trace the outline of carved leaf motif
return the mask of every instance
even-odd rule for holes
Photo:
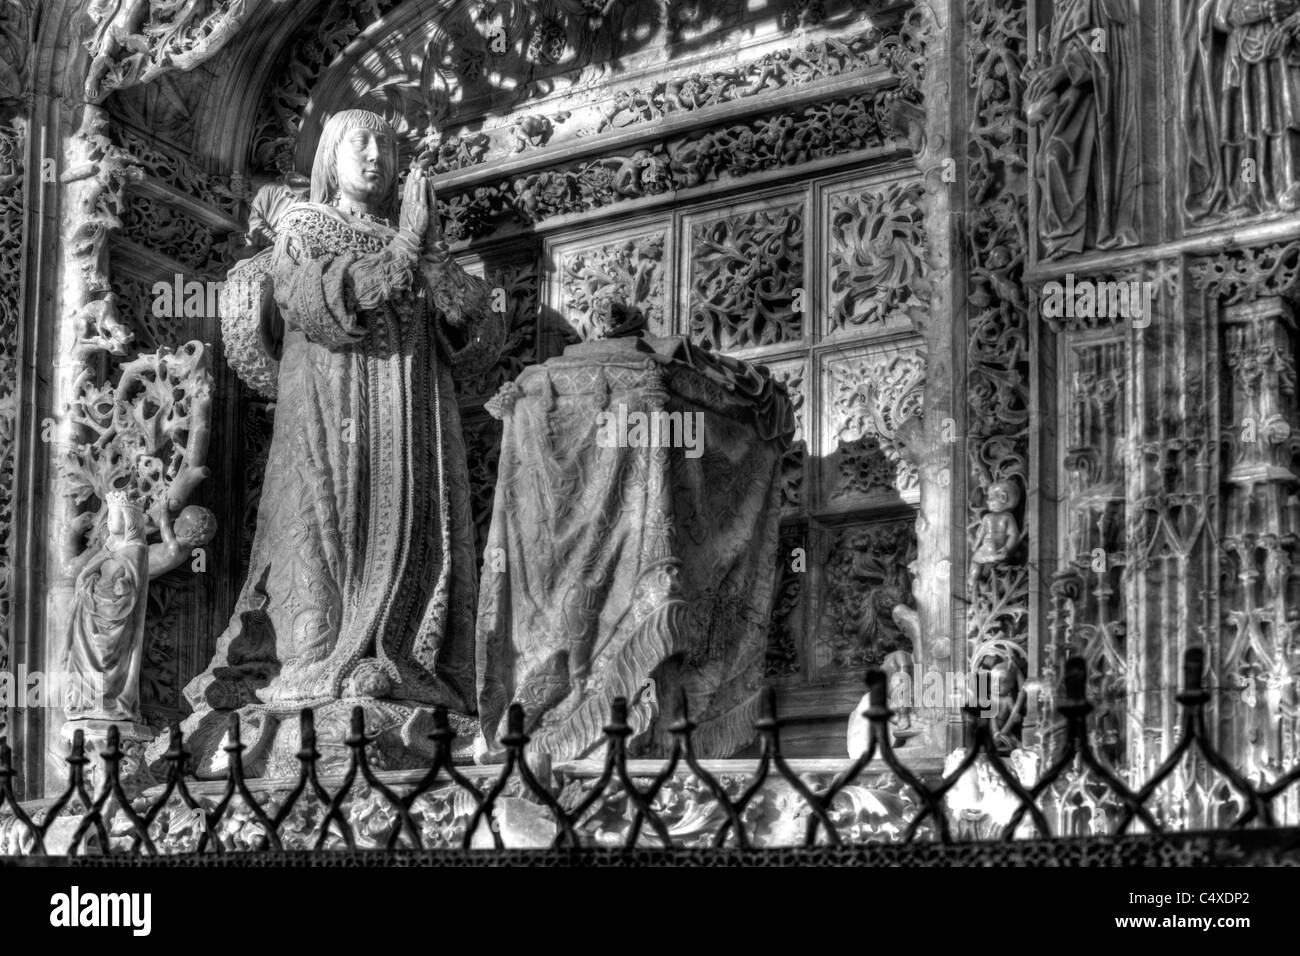
[[[913,650],[908,639],[897,627],[892,614],[894,606],[911,601],[911,576],[907,565],[915,559],[915,525],[910,519],[843,529],[834,533],[829,544],[823,610],[815,644],[817,670],[858,670],[867,666],[879,666],[886,654],[895,649]]]
[[[666,334],[664,290],[665,274],[663,232],[656,232],[625,238],[609,244],[579,249],[562,255],[560,267],[563,318],[583,341],[601,337],[621,320],[614,316],[615,306],[623,307],[623,322],[631,316],[643,317],[652,334]]]
[[[926,242],[920,200],[924,190],[920,183],[893,183],[885,189],[838,195],[832,201],[830,211],[831,329],[853,326],[881,326],[906,319],[906,310],[925,305]]]
[[[486,280],[493,291],[500,289],[505,295],[507,334],[500,356],[494,366],[478,378],[462,383],[461,402],[478,400],[491,396],[506,382],[512,380],[526,367],[537,362],[537,329],[539,280],[536,262],[530,262],[505,266],[487,271]]]
[[[95,385],[88,369],[82,374],[68,416],[79,436],[60,457],[59,470],[62,493],[79,506],[97,498],[94,527],[98,529],[108,491],[127,488],[138,494],[154,527],[162,508],[185,503],[194,486],[207,475],[206,459],[212,388],[207,351],[201,343],[192,342],[175,352],[164,348],[121,365],[116,382]]]
[[[830,490],[830,498],[877,493],[883,490],[910,491],[919,486],[914,454],[907,446],[904,425],[915,428],[923,417],[923,398],[926,366],[924,357],[915,350],[901,350],[831,363],[829,402],[835,448],[832,455],[839,473]]]
[[[802,337],[802,313],[795,310],[797,290],[802,288],[804,257],[804,229],[802,205],[790,204],[727,216],[692,226],[690,257],[691,270],[690,326],[693,337],[707,348],[727,350],[797,341]]]

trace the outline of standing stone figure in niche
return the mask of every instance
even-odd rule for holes
[[[1128,0],[1066,0],[1055,4],[1050,31],[1041,46],[1043,61],[1031,74],[1026,93],[1026,116],[1039,130],[1033,169],[1038,188],[1038,229],[1045,258],[1136,244],[1139,161],[1135,37],[1137,18]]]
[[[187,506],[173,522],[167,506],[162,508],[158,526],[162,540],[150,547],[146,539],[147,521],[141,502],[128,491],[117,491],[107,494],[106,535],[99,549],[90,551],[75,578],[72,613],[62,667],[68,679],[65,689],[65,715],[71,720],[101,720],[141,723],[140,680],[148,583],[191,559],[193,549],[210,543],[216,531],[215,517],[207,507]]]
[[[1201,0],[1191,5],[1184,40],[1186,80],[1182,119],[1187,139],[1187,214],[1194,219],[1236,211],[1250,214],[1272,210],[1300,209],[1300,44],[1300,0]]]
[[[466,459],[452,376],[480,374],[496,357],[506,332],[501,317],[489,311],[489,289],[450,259],[438,232],[431,188],[420,163],[411,167],[398,210],[398,148],[393,128],[375,113],[350,109],[327,121],[315,157],[309,201],[289,207],[277,221],[266,268],[284,329],[278,362],[278,405],[247,578],[211,665],[184,690],[196,713],[190,728],[212,711],[254,703],[280,719],[305,706],[348,698],[387,700],[421,711],[438,704],[462,713],[472,710],[474,694],[475,561]]]

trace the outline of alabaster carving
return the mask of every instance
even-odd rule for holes
[[[335,115],[325,127],[313,170],[310,201],[289,207],[274,225],[275,243],[260,262],[284,328],[276,380],[278,406],[247,579],[209,667],[186,686],[200,767],[215,754],[225,719],[213,709],[243,706],[255,741],[275,761],[278,720],[302,707],[349,699],[392,701],[370,708],[379,724],[419,743],[418,725],[438,703],[462,713],[472,708],[475,568],[466,459],[454,391],[457,377],[479,375],[495,360],[505,333],[501,316],[489,310],[486,284],[465,274],[446,253],[431,216],[432,196],[422,167],[411,168],[398,206],[397,140],[386,120],[355,109]]]
[[[1300,101],[1293,93],[1300,81],[1300,5],[1294,0],[1198,0],[1188,4],[1184,54],[1187,70],[1181,116],[1187,140],[1185,209],[1195,219],[1233,212],[1252,213],[1300,208]]]
[[[781,459],[794,428],[788,397],[765,370],[697,348],[678,338],[602,340],[576,345],[505,386],[489,407],[505,424],[492,522],[487,540],[478,625],[479,759],[492,760],[501,752],[509,705],[524,705],[533,747],[565,760],[597,752],[616,697],[627,698],[634,750],[663,753],[679,690],[685,694],[698,729],[695,744],[700,755],[728,756],[751,739],[763,675],[778,544]],[[636,421],[663,420],[658,439]],[[607,434],[609,422],[633,422],[614,438]]]
[[[1025,94],[1026,118],[1038,127],[1039,140],[1033,168],[1039,191],[1038,204],[1039,232],[1044,257],[1052,258],[1093,249],[1136,244],[1139,170],[1135,31],[1138,25],[1137,7],[1128,0],[1067,0],[1055,4],[1039,62],[1033,70]]]

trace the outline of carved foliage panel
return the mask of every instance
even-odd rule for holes
[[[908,445],[920,436],[926,366],[924,355],[918,344],[881,346],[857,346],[853,350],[824,353],[821,358],[821,402],[817,454],[819,507],[833,507],[855,503],[917,502],[920,492],[914,452]]]
[[[825,335],[848,332],[878,334],[912,327],[908,312],[926,305],[927,246],[921,203],[924,188],[918,181],[895,181],[866,186],[854,186],[828,193],[824,210],[828,261],[823,290],[826,318]]]
[[[682,274],[684,331],[697,343],[721,352],[801,342],[805,334],[805,200],[800,197],[756,205],[688,216],[683,225]]]
[[[829,530],[820,540],[817,558],[822,571],[817,630],[813,638],[813,671],[818,676],[830,676],[837,673],[861,673],[866,666],[880,666],[886,655],[895,650],[914,651],[910,640],[896,624],[892,612],[898,604],[911,604],[912,572],[909,568],[916,556],[915,521],[909,517],[857,523]]]
[[[551,254],[558,273],[558,293],[554,296],[561,318],[578,338],[584,341],[603,336],[618,326],[643,323],[648,333],[658,335],[668,334],[671,329],[670,303],[667,296],[670,261],[668,226],[661,226],[597,240],[556,247]]]

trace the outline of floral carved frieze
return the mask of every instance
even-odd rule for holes
[[[660,229],[562,251],[559,256],[559,282],[561,318],[583,341],[602,337],[618,326],[643,322],[648,332],[658,335],[668,333],[665,298],[666,268],[665,254],[666,232]]]
[[[834,100],[721,127],[640,149],[626,155],[605,157],[524,175],[515,179],[439,197],[444,233],[449,241],[471,240],[491,234],[509,221],[531,225],[565,214],[593,211],[616,203],[704,185],[726,176],[739,177],[770,169],[788,167],[871,148],[883,149],[895,143],[888,99],[882,93]]]
[[[1287,295],[1296,289],[1300,273],[1300,240],[1258,248],[1247,248],[1192,262],[1188,270],[1196,287],[1225,306],[1251,302],[1261,297]]]
[[[692,221],[686,258],[689,270],[688,322],[690,335],[696,342],[720,351],[798,341],[803,337],[802,300],[804,265],[804,211],[802,202],[789,202]]]
[[[911,602],[912,575],[909,566],[916,558],[915,522],[905,519],[841,528],[831,533],[827,546],[820,623],[814,643],[816,672],[859,671],[868,666],[880,666],[892,651],[914,652],[910,638],[900,629],[893,616],[894,607]]]
[[[914,442],[920,433],[924,410],[926,359],[917,347],[870,352],[853,356],[837,355],[826,360],[822,383],[827,427],[823,437],[822,470],[823,501],[831,505],[845,499],[879,496],[915,495],[919,486]]]
[[[926,304],[927,245],[920,202],[924,189],[919,182],[897,182],[867,189],[856,189],[831,196],[829,210],[829,332],[852,328],[883,329],[908,323],[907,311]]]

